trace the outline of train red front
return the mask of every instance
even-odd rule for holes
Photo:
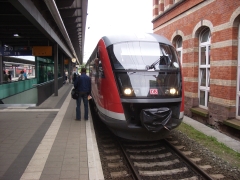
[[[162,139],[166,137],[172,129],[176,128],[182,122],[184,107],[184,97],[181,66],[175,49],[167,39],[158,35],[149,33],[139,35],[135,34],[110,36],[105,36],[101,38],[89,59],[85,67],[89,69],[89,73],[92,83],[92,95],[95,106],[99,116],[104,123],[111,129],[113,133],[120,137],[127,139],[149,141]]]

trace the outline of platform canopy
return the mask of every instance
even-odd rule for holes
[[[56,44],[70,59],[74,58],[77,60],[77,64],[82,64],[83,60],[85,32],[88,0],[0,0],[0,44],[3,48],[4,46],[13,47],[19,49],[26,47],[41,46],[53,46]]]

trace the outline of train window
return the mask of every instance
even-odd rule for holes
[[[99,59],[98,72],[100,78],[104,78],[105,77],[102,65],[101,61]]]
[[[123,43],[115,44],[113,47],[113,52],[114,56],[112,56],[114,61],[114,68],[117,69],[145,69],[146,65],[150,62],[154,62],[155,60],[159,58],[160,54],[159,45],[158,43],[138,42],[126,42],[128,43]]]
[[[132,69],[139,70],[145,70],[147,66],[151,66],[155,68],[154,69],[158,70],[162,68],[180,68],[179,64],[175,49],[172,47],[168,45],[151,42],[124,42],[126,43],[121,43],[115,44],[111,47],[108,48],[109,56],[112,62],[114,69],[123,69],[128,70]]]

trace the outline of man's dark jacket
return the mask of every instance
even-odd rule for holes
[[[83,93],[87,93],[88,95],[91,94],[91,78],[84,73],[81,74],[81,75],[77,77],[76,81],[74,83],[74,88],[78,90],[76,91]]]

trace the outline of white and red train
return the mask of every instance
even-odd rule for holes
[[[92,90],[91,94],[98,114],[102,121],[111,129],[113,133],[120,137],[133,140],[151,141],[166,138],[171,130],[175,128],[181,124],[184,114],[184,96],[183,79],[181,69],[181,65],[175,49],[169,41],[165,37],[150,33],[140,34],[117,35],[105,36],[101,38],[86,64],[92,83]]]

